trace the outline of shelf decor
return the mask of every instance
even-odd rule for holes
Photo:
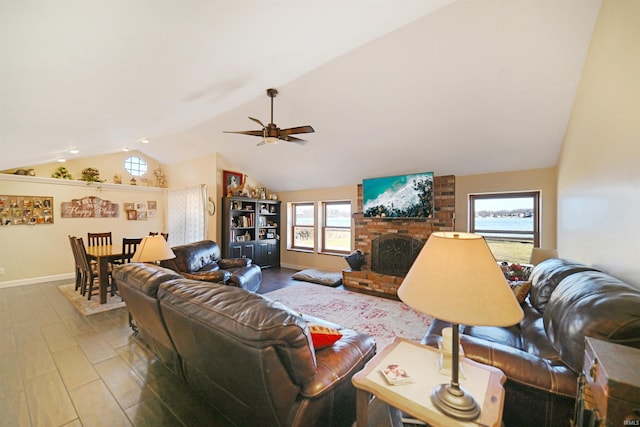
[[[80,199],[73,199],[69,202],[62,202],[61,207],[61,218],[115,218],[119,216],[119,205],[108,200],[104,200],[94,196],[88,196]]]
[[[19,225],[53,224],[54,220],[53,211],[53,197],[47,196],[4,195],[0,195],[0,226]]]

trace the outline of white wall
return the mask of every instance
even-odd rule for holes
[[[640,0],[604,0],[586,62],[558,166],[558,248],[560,253],[595,266],[632,283],[640,284],[640,268],[636,246],[640,238],[640,225],[637,218],[640,207]]]
[[[67,277],[71,277],[75,267],[67,235],[75,235],[86,239],[87,232],[112,232],[114,241],[120,241],[124,237],[139,237],[147,235],[151,231],[164,231],[166,198],[166,190],[158,188],[114,184],[88,185],[84,182],[35,177],[24,177],[0,174],[0,195],[52,196],[54,200],[54,224],[0,226],[0,267],[4,268],[5,274],[0,276],[0,287],[33,283]],[[119,204],[120,215],[116,218],[61,218],[61,203],[88,196],[95,196]],[[157,217],[142,221],[129,221],[123,211],[124,202],[157,200]]]

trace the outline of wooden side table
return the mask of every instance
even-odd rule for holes
[[[352,381],[357,390],[357,427],[369,427],[369,394],[419,420],[434,426],[500,426],[504,401],[504,390],[503,385],[507,378],[499,369],[481,364],[465,358],[460,358],[465,375],[460,377],[460,385],[471,393],[481,406],[481,413],[479,418],[472,422],[460,421],[443,414],[432,403],[430,397],[431,391],[436,385],[450,382],[451,376],[440,373],[438,368],[439,350],[402,338],[396,338],[394,342],[369,361],[363,370],[352,377]],[[398,364],[404,367],[414,379],[415,383],[399,385],[390,385],[380,371],[381,367],[390,364]]]

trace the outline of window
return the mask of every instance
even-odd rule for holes
[[[141,176],[147,173],[148,167],[146,161],[139,157],[131,156],[125,159],[124,164],[125,169],[130,175],[134,176]]]
[[[335,202],[323,202],[323,217],[322,240],[321,252],[342,253],[349,253],[351,249],[351,202],[337,201]]]
[[[501,193],[474,195],[470,195],[469,201],[470,205],[470,222],[469,226],[470,232],[479,234],[484,236],[497,261],[528,263],[532,247],[539,247],[540,241],[540,215],[539,202],[540,196],[539,192],[522,192],[518,193]]]
[[[292,222],[292,231],[291,236],[293,236],[291,244],[292,248],[308,250],[313,250],[315,246],[315,242],[314,238],[315,232],[315,210],[314,203],[308,202],[310,203],[291,203]]]

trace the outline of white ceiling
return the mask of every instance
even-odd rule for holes
[[[275,191],[359,184],[363,178],[424,171],[461,175],[555,166],[602,0],[202,0],[75,0],[61,1],[3,0],[0,7],[0,170],[52,162],[77,147],[80,158],[115,152],[125,147],[137,149],[167,165],[217,151],[240,170]],[[300,136],[310,141],[305,147],[289,143],[257,147],[258,137],[221,133],[225,130],[258,130],[248,115],[269,122],[268,87],[277,87],[280,93],[274,102],[274,122],[283,128],[310,124],[317,132]]]

